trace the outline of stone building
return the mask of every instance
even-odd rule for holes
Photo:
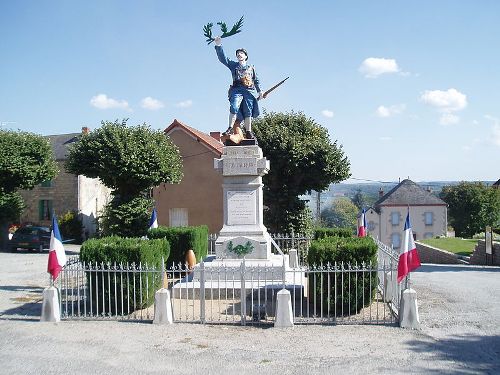
[[[59,171],[58,175],[52,180],[43,182],[31,190],[24,190],[20,191],[27,207],[21,217],[21,223],[27,223],[45,226],[50,226],[52,211],[59,216],[69,211],[77,211],[84,225],[84,238],[94,235],[97,229],[96,220],[101,209],[110,200],[110,190],[103,185],[98,179],[91,179],[81,175],[76,176],[67,172],[64,167],[69,145],[78,141],[79,132],[70,134],[52,135],[46,136],[50,141]],[[83,128],[81,132],[87,132],[89,128]]]
[[[409,209],[413,235],[416,240],[441,236],[446,236],[447,230],[447,204],[442,200],[435,196],[430,190],[424,189],[409,179],[405,179],[386,194],[380,193],[380,198],[366,212],[366,217],[367,229],[370,234],[384,243],[397,249],[401,247],[405,221]]]

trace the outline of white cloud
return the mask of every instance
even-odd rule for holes
[[[460,122],[460,117],[450,113],[443,113],[440,118],[439,123],[442,125],[451,125],[456,124]]]
[[[184,100],[186,101],[182,101],[176,104],[176,107],[184,108],[188,108],[192,106],[193,103],[192,100]]]
[[[91,98],[90,103],[93,106],[99,109],[107,109],[118,108],[127,110],[131,110],[127,101],[123,100],[120,101],[112,98],[108,98],[106,94],[99,94]]]
[[[151,97],[146,97],[141,100],[141,107],[145,109],[152,110],[156,110],[160,109],[164,107],[164,104],[160,101]]]
[[[323,116],[327,117],[328,118],[333,118],[334,116],[334,112],[330,110],[326,109],[321,112]]]
[[[451,112],[463,110],[467,105],[467,96],[464,94],[453,88],[451,88],[446,91],[438,90],[427,90],[422,94],[420,98],[423,102],[432,106],[443,112]]]
[[[381,141],[386,141],[384,142],[389,141],[390,141],[394,138],[386,136],[381,136],[383,137],[379,137],[380,142]]]
[[[389,73],[398,73],[400,70],[396,62],[397,61],[393,59],[377,58],[372,57],[365,59],[359,68],[358,71],[368,78],[375,78],[382,74]]]
[[[393,105],[389,107],[387,107],[382,105],[378,107],[375,113],[378,117],[390,117],[401,113],[406,109],[406,105],[405,104],[401,104],[399,105]]]

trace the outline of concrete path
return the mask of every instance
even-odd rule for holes
[[[330,374],[334,373],[351,374],[367,373],[374,374],[496,374],[500,368],[500,315],[499,310],[500,268],[424,266],[411,277],[418,294],[422,326],[422,331],[412,331],[386,326],[296,326],[291,329],[284,329],[186,324],[159,326],[146,323],[72,321],[57,323],[40,323],[41,294],[49,279],[46,272],[47,254],[25,253],[0,253],[0,374],[163,374],[167,373],[180,374]]]

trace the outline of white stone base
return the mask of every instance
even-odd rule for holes
[[[40,321],[45,322],[60,322],[60,313],[59,294],[57,288],[53,286],[43,289],[43,297],[42,310],[41,314]]]
[[[164,288],[162,288],[155,293],[154,317],[153,324],[173,324],[173,318],[172,307],[169,290]]]
[[[420,325],[418,309],[417,298],[417,294],[415,290],[408,288],[403,291],[401,301],[400,303],[399,316],[400,327],[404,328],[415,329],[420,329]]]
[[[289,291],[285,289],[283,289],[277,293],[277,302],[276,315],[275,320],[274,327],[279,328],[293,327],[293,314],[291,302],[291,295]]]

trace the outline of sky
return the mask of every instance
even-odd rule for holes
[[[48,135],[78,132],[85,126],[95,130],[104,121],[128,119],[128,125],[147,124],[154,129],[164,130],[176,119],[206,133],[226,130],[228,114],[227,89],[231,81],[230,71],[218,62],[213,45],[207,45],[202,28],[209,22],[213,23],[213,35],[221,34],[216,22],[223,21],[230,27],[243,15],[244,21],[241,33],[222,40],[226,54],[231,57],[237,48],[245,48],[265,90],[289,75],[289,80],[260,103],[267,112],[301,112],[329,130],[330,140],[341,146],[351,164],[351,182],[392,181],[409,178],[415,181],[496,181],[500,176],[500,32],[500,0],[343,1],[223,1],[25,0],[14,1],[0,0],[0,127]]]

